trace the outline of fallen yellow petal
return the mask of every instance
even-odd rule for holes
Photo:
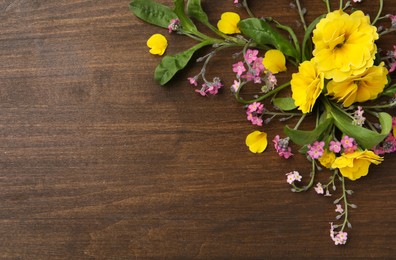
[[[152,54],[162,56],[164,53],[168,45],[167,39],[161,34],[153,34],[147,41],[147,46],[151,49],[148,51]]]
[[[226,12],[221,15],[221,18],[218,23],[217,26],[219,30],[220,31],[225,34],[231,34],[240,33],[240,31],[236,24],[238,24],[240,20],[240,16],[236,13],[232,12]]]
[[[249,150],[253,153],[262,153],[266,148],[268,143],[267,139],[267,135],[265,132],[255,131],[251,133],[246,137],[246,144],[249,148]]]

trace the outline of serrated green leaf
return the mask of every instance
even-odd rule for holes
[[[139,18],[146,22],[160,27],[167,28],[170,23],[172,19],[176,19],[177,17],[176,13],[172,11],[169,7],[159,3],[148,0],[132,0],[129,5],[130,11]]]
[[[294,109],[298,107],[295,104],[294,99],[293,99],[290,97],[286,97],[284,98],[277,98],[273,99],[273,104],[277,107],[284,111],[289,111]]]
[[[170,81],[176,73],[184,68],[190,60],[195,52],[199,49],[203,47],[212,43],[208,41],[204,41],[183,52],[179,53],[175,55],[168,55],[163,58],[160,64],[156,67],[154,75],[155,80],[159,82],[162,86],[163,85]]]
[[[254,18],[250,18],[242,20],[238,23],[238,28],[241,30],[242,34],[254,40],[257,44],[262,45],[272,45],[283,53],[288,56],[293,57],[298,60],[299,59],[299,55],[292,43],[277,30],[268,23],[262,19]]]
[[[333,122],[333,118],[328,118],[318,125],[314,130],[310,131],[300,130],[296,130],[292,129],[287,126],[285,126],[284,131],[286,135],[290,137],[291,140],[295,143],[299,145],[305,145],[310,144],[316,141],[320,140],[321,135],[330,127]]]

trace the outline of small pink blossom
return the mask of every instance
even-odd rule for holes
[[[240,81],[236,80],[234,80],[234,84],[230,87],[232,88],[230,88],[232,93],[237,93],[240,87]]]
[[[335,228],[332,222],[329,224],[331,225],[330,230],[330,236],[333,241],[334,241],[335,245],[344,245],[347,241],[347,232],[340,231],[338,232],[334,232]]]
[[[293,155],[289,146],[289,137],[283,138],[281,139],[279,135],[276,135],[273,140],[274,146],[274,147],[279,155],[280,156],[285,158],[286,159],[287,159]]]
[[[314,188],[317,194],[324,194],[324,191],[323,186],[319,181],[316,186]]]
[[[233,72],[235,72],[239,78],[242,74],[242,73],[246,71],[246,68],[244,67],[244,63],[240,61],[241,62],[238,62],[234,64],[233,65]]]
[[[299,173],[298,171],[294,171],[290,172],[286,174],[287,178],[287,182],[290,184],[291,184],[295,181],[301,181],[302,177]]]
[[[336,246],[337,245],[342,245],[346,244],[347,240],[347,232],[343,232],[342,231],[338,232],[336,236],[335,236],[333,240]]]
[[[341,143],[344,149],[349,148],[354,146],[354,140],[355,142],[354,138],[350,137],[346,135],[342,138]]]
[[[323,154],[324,150],[324,145],[325,143],[323,141],[319,142],[320,141],[316,141],[312,144],[314,145],[308,145],[308,150],[309,148],[308,154],[312,159],[316,159],[320,158]]]
[[[341,143],[337,141],[330,141],[329,146],[329,150],[335,153],[339,153],[341,150]]]
[[[337,204],[336,207],[335,212],[341,213],[345,212],[344,211],[341,204]]]
[[[354,145],[350,147],[344,149],[344,153],[345,153],[347,154],[352,153],[356,151],[358,147],[356,143],[354,143]]]
[[[248,105],[247,111],[251,113],[254,112],[262,114],[260,113],[262,113],[264,109],[264,105],[262,103],[258,102],[253,102],[252,104]]]
[[[354,0],[352,1],[356,3],[357,2],[361,2],[363,0]]]
[[[187,79],[191,85],[197,86],[198,82],[197,84],[197,76],[193,77],[188,77]]]
[[[263,58],[261,57],[255,59],[252,65],[252,68],[255,72],[255,76],[259,76],[264,70],[265,69],[263,63]]]
[[[169,25],[168,24],[168,29],[169,33],[170,33],[174,31],[178,31],[180,27],[181,24],[179,19],[172,19]]]
[[[248,49],[245,54],[244,57],[247,63],[250,64],[257,59],[258,51],[259,50],[256,50]]]
[[[366,118],[363,115],[364,111],[361,106],[358,106],[358,109],[355,111],[353,115],[354,119],[353,123],[359,126],[363,126],[364,123]]]

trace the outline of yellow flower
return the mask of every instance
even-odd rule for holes
[[[322,156],[318,159],[321,164],[325,167],[330,169],[336,157],[334,153],[325,149]]]
[[[162,35],[160,34],[154,34],[148,39],[147,44],[147,45],[150,49],[149,53],[156,55],[154,54],[162,56],[164,53],[168,45],[167,39]]]
[[[226,34],[232,34],[239,33],[241,32],[237,26],[240,20],[240,16],[236,13],[232,12],[226,12],[221,15],[221,18],[217,24],[218,29],[223,33]]]
[[[299,65],[299,69],[298,73],[293,73],[291,83],[292,97],[295,101],[295,105],[304,113],[308,113],[312,111],[314,105],[316,100],[321,93],[324,86],[324,77],[323,73],[319,73],[316,66],[314,60],[305,61]]]
[[[356,76],[350,77],[345,80],[341,82],[330,81],[327,85],[327,95],[331,95],[340,102],[342,102],[343,106],[347,107],[351,105],[356,102],[364,102],[368,100],[372,100],[376,98],[383,90],[388,81],[387,77],[388,71],[384,66],[383,62],[378,66],[374,66],[369,68],[361,74]]]
[[[266,52],[263,60],[263,64],[271,73],[276,74],[283,71],[286,71],[287,69],[285,65],[286,61],[284,54],[281,51],[277,50],[270,50]]]
[[[373,152],[368,150],[362,151],[356,151],[352,153],[344,154],[336,158],[331,167],[332,168],[338,168],[343,176],[348,178],[351,180],[355,180],[367,175],[370,164],[373,163],[377,165],[382,162],[383,158],[377,155]]]
[[[267,135],[265,132],[255,131],[251,133],[246,137],[246,144],[249,148],[249,150],[253,153],[262,153],[266,148],[268,143],[267,140]]]
[[[332,79],[338,82],[344,80],[350,76],[361,74],[366,69],[372,66],[374,61],[374,57],[377,51],[374,41],[379,38],[376,27],[371,25],[369,17],[365,15],[362,11],[356,11],[349,15],[345,13],[341,10],[337,10],[327,14],[317,25],[312,38],[315,47],[313,54],[319,70],[325,73],[325,79]]]

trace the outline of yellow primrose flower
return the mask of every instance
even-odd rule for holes
[[[332,79],[338,82],[342,81],[351,76],[360,74],[365,70],[373,65],[374,61],[374,57],[377,51],[374,41],[379,38],[376,27],[371,25],[369,17],[365,15],[362,11],[356,11],[349,15],[341,10],[337,10],[327,14],[317,25],[313,33],[313,42],[315,46],[313,54],[319,70],[323,72],[326,79]]]
[[[240,16],[236,13],[232,12],[226,12],[221,15],[221,18],[217,24],[218,29],[223,33],[226,34],[232,34],[239,33],[241,32],[237,26],[240,20]]]
[[[149,51],[151,54],[158,55],[162,56],[164,53],[168,45],[167,39],[162,35],[160,34],[154,34],[148,39],[147,44],[147,45],[150,49],[150,51]]]
[[[325,167],[330,169],[336,157],[334,153],[325,149],[322,156],[318,159],[321,164]]]
[[[304,113],[308,113],[312,111],[314,105],[317,99],[321,93],[324,86],[324,77],[323,73],[319,73],[316,66],[315,62],[311,59],[310,61],[305,61],[299,65],[299,69],[298,73],[293,73],[291,83],[292,97],[295,101],[295,105]]]
[[[347,107],[351,105],[356,102],[364,102],[368,100],[372,100],[377,98],[377,97],[383,90],[388,81],[387,77],[388,71],[384,66],[383,62],[378,66],[374,66],[369,68],[361,74],[356,76],[350,77],[345,80],[341,82],[330,81],[327,85],[327,95],[331,95],[340,102],[342,102],[343,106]]]
[[[263,61],[263,64],[267,70],[268,69],[272,74],[276,74],[283,71],[286,71],[287,69],[285,65],[286,61],[284,54],[280,51],[275,49],[274,50],[270,50],[265,53]]]
[[[366,149],[367,150],[361,151],[354,151],[356,152],[346,154],[344,153],[339,157],[336,158],[331,167],[332,168],[338,168],[343,176],[348,178],[352,180],[360,179],[359,178],[368,174],[369,167],[372,162],[377,165],[382,162],[383,158],[377,155],[373,152]]]
[[[249,148],[249,150],[253,153],[262,153],[266,148],[268,143],[267,140],[267,135],[265,132],[255,131],[251,133],[246,137],[246,144]]]

